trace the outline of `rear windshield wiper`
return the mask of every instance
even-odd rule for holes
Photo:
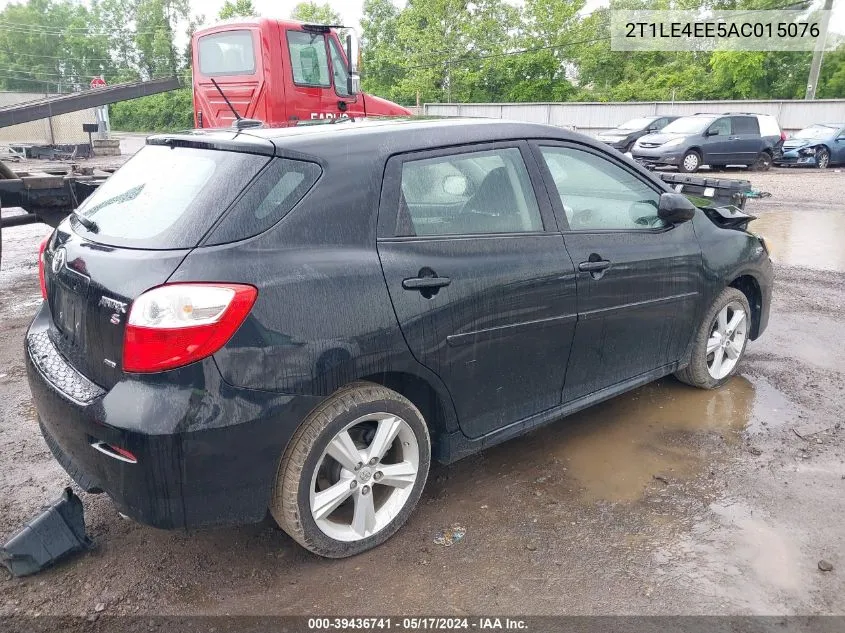
[[[79,214],[75,210],[69,215],[77,221],[90,232],[95,233],[99,233],[99,228],[98,224],[94,221],[87,218]]]

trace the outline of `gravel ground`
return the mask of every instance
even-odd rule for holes
[[[763,338],[751,344],[738,376],[718,392],[702,392],[666,379],[624,395],[534,433],[448,467],[435,467],[421,502],[408,524],[385,545],[352,559],[329,561],[310,556],[270,522],[250,526],[186,532],[162,532],[120,518],[106,496],[82,495],[95,548],[39,575],[24,579],[0,578],[0,615],[258,614],[845,614],[845,431],[841,428],[845,406],[845,282],[845,207],[845,173],[776,169],[768,174],[728,173],[726,177],[750,177],[755,187],[774,193],[771,199],[750,202],[748,209],[761,217],[751,226],[765,234],[774,253],[777,277],[771,323]],[[22,341],[26,327],[40,299],[34,253],[45,228],[33,225],[5,232],[0,293],[0,542],[70,483],[39,435],[25,378]],[[466,528],[466,538],[449,548],[434,544],[437,532],[454,524]],[[831,562],[833,571],[819,571],[820,558]]]

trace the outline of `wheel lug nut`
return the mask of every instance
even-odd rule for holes
[[[355,467],[355,471],[356,471],[360,470],[363,466],[363,462],[358,462],[356,466]]]
[[[376,459],[378,458],[374,457],[369,460],[368,464],[371,465],[371,466],[376,464],[378,460]]]
[[[379,471],[374,474],[374,479],[375,481],[379,481],[383,476],[383,472]]]
[[[364,495],[368,495],[370,491],[370,487],[365,485],[365,486],[362,487],[361,493]]]
[[[357,487],[357,480],[352,480],[350,483],[350,489],[354,489],[353,490]]]

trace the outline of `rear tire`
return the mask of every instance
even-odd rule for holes
[[[752,171],[763,172],[767,171],[771,168],[772,162],[772,155],[765,151],[760,153],[760,154],[755,161],[751,166]]]
[[[689,385],[703,389],[714,389],[720,387],[736,373],[747,345],[751,328],[751,311],[746,295],[736,288],[728,287],[719,294],[706,314],[694,336],[691,356],[689,365],[675,374],[676,378]]]
[[[684,154],[684,155],[678,166],[679,171],[683,173],[693,173],[699,169],[701,165],[701,157],[699,153],[694,150],[691,150]]]
[[[431,444],[427,425],[421,413],[410,401],[394,391],[372,383],[356,382],[338,391],[309,414],[291,439],[280,464],[269,509],[281,529],[304,547],[321,556],[337,559],[358,554],[383,543],[404,524],[420,498],[430,466]]]

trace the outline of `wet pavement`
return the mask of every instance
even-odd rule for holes
[[[845,276],[845,173],[779,170],[765,174],[730,173],[776,195],[748,205],[760,218],[750,226],[767,238],[776,264],[775,296],[769,330],[751,345],[738,375],[720,391],[698,391],[667,378],[448,467],[435,466],[419,506],[405,527],[382,547],[351,559],[328,561],[309,555],[270,523],[190,532],[163,532],[121,519],[105,496],[82,495],[96,549],[29,579],[0,578],[0,613],[90,615],[101,602],[104,614],[646,614],[845,614]],[[45,228],[36,226],[5,231],[0,298],[0,541],[60,493],[69,480],[52,458],[37,429],[23,370],[23,332],[39,300],[35,252]],[[449,548],[434,543],[437,534],[452,525],[467,528],[465,537]],[[834,564],[830,573],[817,569],[820,558]]]

